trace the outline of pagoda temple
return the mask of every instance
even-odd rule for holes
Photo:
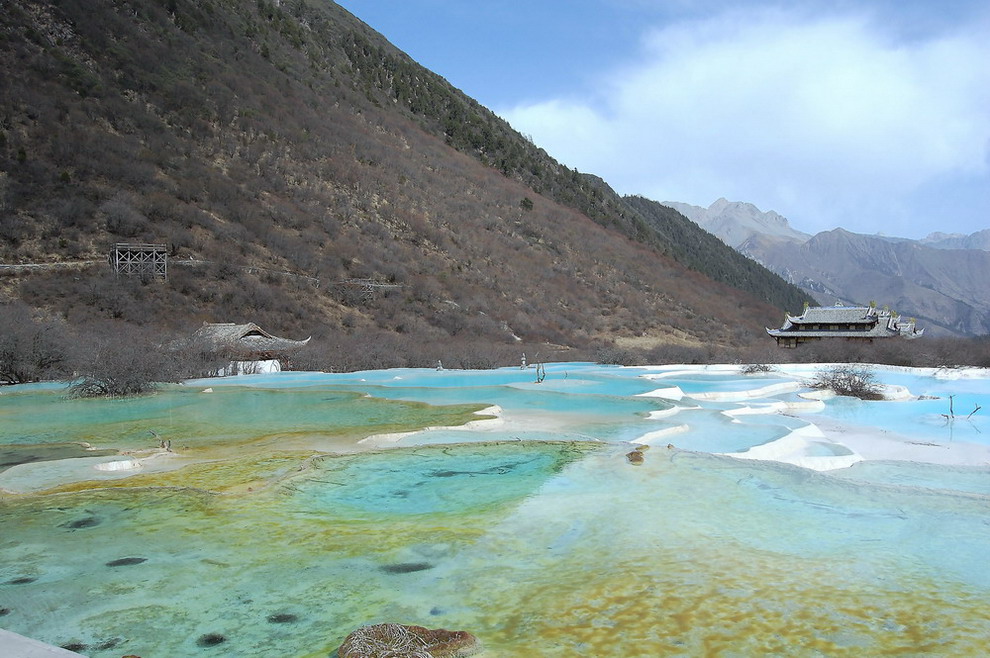
[[[802,343],[826,339],[868,342],[872,342],[877,339],[894,338],[902,338],[913,339],[921,336],[923,331],[916,328],[914,320],[904,320],[898,314],[885,309],[879,310],[873,305],[866,307],[836,305],[827,307],[814,307],[806,306],[803,313],[798,316],[787,315],[783,326],[779,329],[766,329],[767,333],[776,340],[778,347],[792,348]]]

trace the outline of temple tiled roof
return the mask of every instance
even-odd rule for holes
[[[860,307],[832,306],[830,307],[809,307],[799,316],[788,316],[788,320],[795,324],[847,323],[877,322],[878,312],[874,307]]]

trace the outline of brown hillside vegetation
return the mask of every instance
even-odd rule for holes
[[[625,338],[725,348],[765,341],[763,326],[777,324],[782,306],[799,307],[803,297],[781,281],[761,280],[762,290],[743,291],[704,275],[705,265],[678,263],[678,251],[664,246],[654,227],[607,188],[560,166],[525,140],[467,126],[503,126],[447,85],[412,62],[336,5],[297,0],[275,5],[264,0],[28,0],[3,3],[0,13],[0,103],[0,263],[95,261],[75,268],[0,270],[0,302],[19,300],[77,328],[108,320],[187,333],[204,321],[253,321],[278,334],[315,338],[311,364],[337,368],[382,365],[425,365],[443,357],[447,365],[494,365],[523,346],[558,345],[588,351]],[[116,278],[105,264],[108,247],[119,241],[167,243],[170,257],[169,281]]]

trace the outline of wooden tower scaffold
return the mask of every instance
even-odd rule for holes
[[[144,276],[157,277],[167,281],[168,274],[166,245],[162,244],[132,243],[116,243],[113,247],[108,258],[111,267],[115,274],[127,276]]]

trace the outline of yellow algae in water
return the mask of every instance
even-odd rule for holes
[[[33,401],[35,411],[49,410],[53,426],[42,429],[37,418],[18,416],[19,422],[0,428],[0,444],[6,438],[18,439],[18,432],[35,432],[39,439],[65,434],[89,437],[100,436],[99,444],[124,448],[122,459],[142,458],[145,468],[115,474],[115,478],[91,477],[91,466],[70,459],[59,462],[61,470],[52,474],[53,466],[37,474],[48,479],[25,491],[69,492],[89,489],[146,486],[194,487],[212,491],[249,493],[286,474],[283,462],[297,466],[298,456],[283,457],[283,453],[300,453],[307,457],[315,452],[354,452],[370,449],[357,443],[366,436],[384,432],[409,431],[437,425],[458,425],[476,419],[481,405],[433,406],[421,403],[372,399],[354,393],[322,390],[283,390],[225,389],[214,398],[223,405],[191,403],[200,399],[176,386],[155,396],[115,401],[102,400],[68,401],[44,395]],[[87,404],[75,423],[61,426],[58,419],[67,412],[62,405]],[[172,451],[158,455],[158,445],[167,440]],[[36,477],[20,473],[29,485]],[[47,448],[42,443],[31,454]],[[11,455],[24,450],[11,448]]]
[[[826,503],[833,492],[824,476],[810,476],[797,469],[743,466],[724,459],[681,454],[662,464],[669,477],[640,479],[655,470],[653,461],[631,470],[606,453],[574,463],[565,472],[567,480],[602,488],[545,487],[537,504],[524,504],[458,559],[468,577],[436,581],[471,612],[450,622],[473,631],[501,655],[571,656],[576,655],[871,655],[912,651],[911,646],[942,655],[977,655],[990,627],[982,612],[990,602],[986,590],[937,570],[913,569],[911,559],[897,557],[868,541],[825,541],[822,523],[864,523],[873,537],[884,519],[900,531],[920,502],[900,493],[892,503],[911,510],[889,519],[880,513],[886,503],[875,489],[863,493],[849,518]],[[787,490],[786,484],[811,477],[822,486],[807,502]],[[809,531],[809,543],[762,542],[759,538],[784,524],[787,537]],[[761,496],[784,508],[754,506],[747,499]],[[606,492],[625,491],[621,505]],[[962,510],[979,509],[976,502],[962,501]],[[471,622],[483,618],[484,628]],[[759,476],[759,487],[748,478]]]
[[[979,560],[984,535],[985,499],[853,484],[806,471],[672,450],[654,454],[633,469],[622,456],[630,447],[613,444],[592,451],[526,443],[424,447],[320,458],[311,470],[293,471],[295,454],[304,462],[313,451],[299,450],[280,466],[278,449],[329,436],[307,427],[259,432],[235,449],[208,453],[230,461],[199,465],[188,480],[220,493],[245,493],[259,483],[278,483],[244,495],[208,495],[178,486],[183,474],[147,476],[146,487],[35,498],[34,509],[0,502],[5,522],[0,561],[13,571],[0,578],[0,604],[11,629],[59,643],[121,637],[115,654],[199,655],[201,638],[225,638],[217,650],[226,655],[330,655],[348,632],[371,621],[395,621],[469,630],[482,640],[492,656],[767,655],[981,655],[990,622],[982,617],[990,598]],[[274,627],[269,619],[296,619]]]
[[[819,563],[800,561],[789,564],[772,555],[756,556],[746,563],[714,553],[700,553],[691,566],[652,568],[642,562],[597,564],[580,579],[555,580],[551,569],[543,583],[518,590],[503,590],[496,606],[504,615],[478,634],[490,645],[513,655],[527,647],[541,647],[540,656],[601,655],[817,655],[857,656],[907,652],[916,654],[979,655],[990,625],[982,611],[990,601],[942,583],[918,581],[866,587]]]
[[[304,469],[315,453],[309,452],[281,452],[272,454],[250,454],[235,458],[192,463],[177,470],[157,473],[137,474],[124,479],[105,481],[86,481],[69,484],[51,489],[45,493],[59,493],[76,492],[99,488],[136,488],[149,487],[190,488],[219,493],[250,493],[261,490],[272,482]]]
[[[372,620],[430,622],[433,607],[451,606],[436,624],[471,630],[494,655],[578,656],[647,655],[806,655],[855,656],[894,653],[978,656],[990,625],[983,615],[989,597],[930,577],[892,572],[848,572],[832,552],[808,557],[754,548],[729,536],[686,532],[683,519],[671,518],[675,491],[690,480],[695,488],[683,495],[700,514],[699,497],[720,495],[710,475],[678,465],[692,462],[683,456],[665,465],[675,482],[663,485],[659,498],[622,514],[612,505],[592,505],[600,493],[573,490],[582,470],[621,489],[642,478],[605,448],[509,443],[492,445],[434,446],[323,459],[335,468],[313,469],[258,496],[207,496],[193,492],[153,489],[88,492],[8,507],[9,542],[49,547],[28,555],[12,544],[0,544],[0,558],[42,578],[21,586],[6,607],[27,599],[42,608],[58,634],[64,628],[84,629],[96,638],[122,637],[127,653],[193,655],[196,639],[210,633],[224,634],[227,655],[297,655],[322,646],[328,656],[348,631]],[[286,610],[304,618],[281,635],[265,619]],[[552,518],[575,531],[568,542],[537,531]],[[101,565],[127,557],[147,557],[134,571],[110,570]],[[507,500],[486,495],[516,477],[519,485]],[[446,494],[461,496],[475,488],[463,507],[449,507]],[[422,502],[400,495],[408,486],[424,491]],[[563,505],[529,517],[524,512],[554,504],[555,495]],[[103,611],[88,607],[109,596]],[[743,495],[737,484],[726,493]],[[130,585],[139,573],[141,587]]]
[[[158,487],[102,489],[0,504],[11,530],[0,545],[0,562],[19,565],[17,575],[38,574],[38,582],[0,588],[0,604],[16,609],[9,617],[13,629],[57,642],[79,641],[90,646],[107,638],[120,638],[119,653],[191,655],[197,638],[213,633],[226,637],[222,648],[230,655],[298,655],[313,647],[336,648],[345,633],[375,617],[406,618],[413,609],[395,599],[430,593],[431,587],[416,587],[413,582],[456,567],[460,555],[569,464],[587,454],[587,450],[567,444],[509,442],[500,444],[445,445],[322,458],[331,468],[312,469],[252,496],[217,496],[190,489]],[[267,619],[294,616],[299,619],[290,626],[273,628]],[[210,480],[210,463],[191,467]],[[431,603],[417,612],[425,622],[430,615]],[[416,496],[403,497],[403,487],[415,487]],[[27,611],[25,601],[45,614]],[[30,553],[19,547],[44,547]]]
[[[22,442],[29,437],[36,443],[86,441],[99,448],[130,450],[156,447],[161,439],[171,441],[174,450],[198,456],[198,451],[238,450],[245,444],[266,440],[278,447],[285,442],[288,449],[313,448],[313,441],[327,440],[332,443],[343,437],[353,441],[372,434],[414,430],[436,425],[459,425],[478,418],[474,413],[485,408],[482,404],[435,406],[419,403],[370,398],[358,393],[319,387],[299,389],[272,389],[225,387],[206,397],[180,386],[168,387],[153,395],[113,400],[103,399],[69,400],[50,394],[23,394],[4,401],[1,407],[12,413],[0,426],[0,444]],[[299,437],[308,442],[304,445],[294,444]]]

